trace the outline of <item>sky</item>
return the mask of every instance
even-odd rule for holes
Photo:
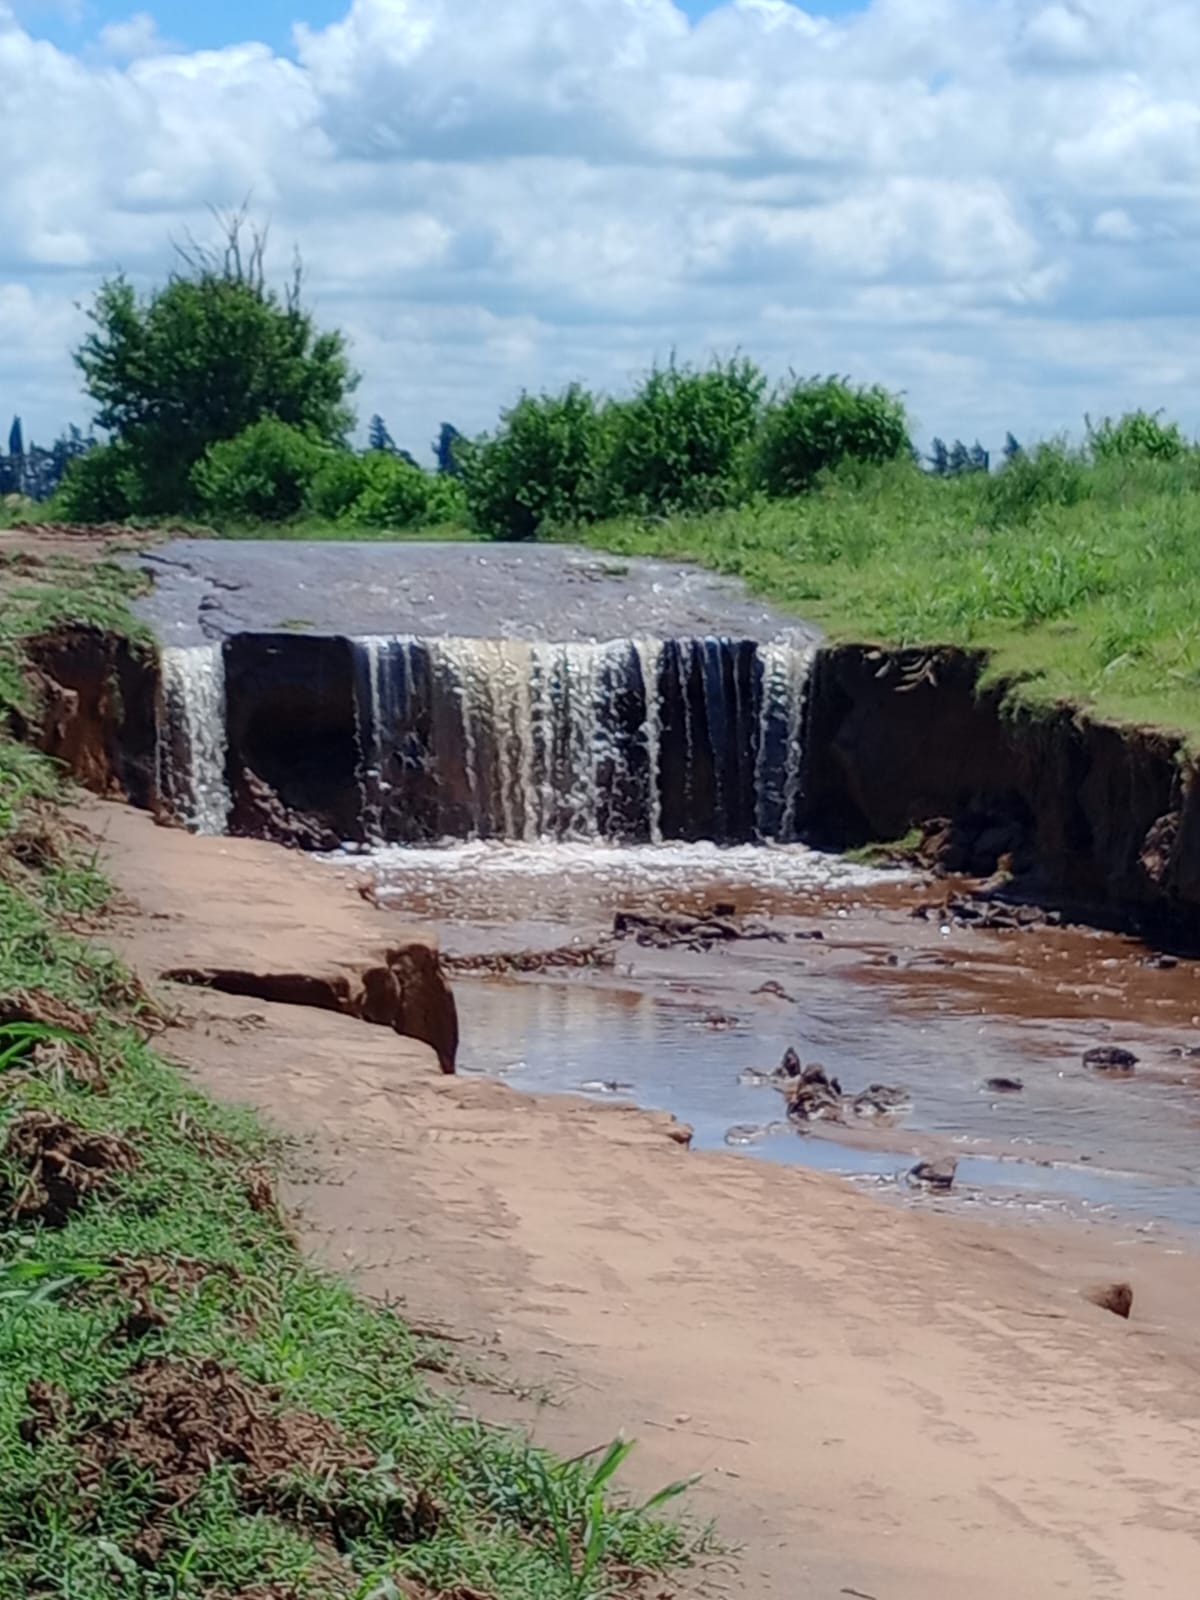
[[[904,393],[921,439],[1041,437],[1137,406],[1163,410],[1200,434],[1200,6],[1189,0],[812,0],[807,8],[776,0],[157,0],[0,0],[0,416],[20,412],[28,435],[43,440],[90,414],[70,358],[97,283],[119,270],[147,291],[170,270],[175,240],[213,237],[212,212],[245,200],[268,222],[279,274],[299,247],[317,320],[346,329],[362,379],[359,412],[383,414],[398,441],[423,454],[442,420],[477,433],[520,393],[576,381],[619,393],[655,360],[750,353],[774,376],[835,372]]]

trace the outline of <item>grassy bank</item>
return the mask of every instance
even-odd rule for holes
[[[86,847],[62,823],[58,775],[42,757],[0,735],[0,1600],[42,1596],[71,1600],[388,1600],[427,1594],[466,1600],[572,1600],[645,1591],[688,1554],[681,1532],[609,1497],[621,1450],[566,1464],[471,1419],[422,1381],[426,1368],[445,1370],[446,1359],[389,1310],[365,1304],[305,1262],[274,1199],[276,1170],[288,1154],[251,1118],[198,1097],[157,1050],[161,1012],[102,943],[108,887]],[[71,563],[18,571],[9,557],[0,571],[0,713],[7,715],[25,694],[18,666],[22,636],[66,619],[130,627],[124,604],[137,579],[115,568]]]
[[[744,579],[755,591],[823,625],[833,637],[901,644],[953,643],[992,650],[995,675],[1020,679],[1022,697],[1037,704],[1067,698],[1117,720],[1173,726],[1200,744],[1200,457],[1182,461],[1089,465],[1062,483],[1022,490],[1017,476],[934,478],[905,463],[841,474],[803,498],[760,503],[707,516],[606,522],[571,533],[609,552],[691,559]]]

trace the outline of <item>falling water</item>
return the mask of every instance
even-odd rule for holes
[[[662,844],[661,761],[661,708],[659,683],[662,657],[662,643],[654,640],[638,640],[633,644],[639,660],[645,697],[646,715],[644,727],[646,748],[649,764],[648,784],[649,802],[649,835],[651,844]]]
[[[793,837],[802,765],[801,718],[810,657],[790,644],[762,646],[720,639],[559,643],[457,638],[358,640],[364,831],[369,836],[414,843],[445,837],[505,838],[510,840],[707,837],[726,841]]]
[[[720,638],[559,643],[463,638],[367,637],[353,641],[353,700],[348,705],[361,836],[371,842],[428,843],[447,838],[653,842],[687,839],[732,843],[791,840],[796,836],[803,774],[803,723],[811,653],[786,641],[768,644]],[[226,780],[226,689],[221,648],[164,649],[158,783],[165,802],[196,832],[222,833],[231,809]],[[283,759],[337,787],[325,745],[316,767],[305,751],[305,726],[287,722]],[[244,730],[254,718],[244,674],[237,676],[236,726]]]
[[[161,701],[157,756],[159,792],[182,821],[197,834],[220,835],[226,831],[231,801],[226,781],[226,736],[224,659],[221,645],[208,645],[189,648],[164,647],[161,656]]]
[[[804,720],[813,656],[811,647],[799,649],[791,644],[760,644],[758,652],[762,667],[761,703],[756,778],[757,813],[756,824],[759,839],[783,841],[794,837],[803,770],[803,746]]]

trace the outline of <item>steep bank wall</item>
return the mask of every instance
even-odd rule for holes
[[[804,828],[814,843],[837,848],[903,836],[912,826],[943,818],[942,858],[947,867],[985,875],[1011,863],[1021,889],[1092,917],[1200,945],[1200,814],[1195,765],[1187,760],[1179,737],[1152,729],[1123,729],[1097,722],[1068,706],[1040,713],[1011,708],[1003,685],[980,688],[986,658],[954,649],[895,651],[848,645],[824,650],[816,663],[808,733]]]
[[[1002,685],[981,688],[985,657],[955,649],[897,651],[848,644],[821,651],[814,667],[805,735],[800,830],[813,844],[835,849],[901,836],[915,825],[943,819],[938,851],[945,867],[984,876],[1011,866],[1019,890],[1089,917],[1200,948],[1200,805],[1195,769],[1176,736],[1150,729],[1115,729],[1067,707],[1036,714],[1010,708]],[[362,825],[361,662],[345,639],[238,635],[225,647],[232,833],[318,847],[357,835]],[[78,628],[34,642],[31,667],[44,713],[30,735],[89,787],[156,810],[157,665],[119,638]],[[686,831],[674,814],[685,795],[676,782],[671,692],[677,692],[678,668],[664,655],[662,715],[664,821]],[[391,788],[404,795],[398,770]]]

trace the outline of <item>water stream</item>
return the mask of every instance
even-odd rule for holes
[[[161,798],[195,832],[223,833],[253,749],[254,718],[272,725],[275,752],[350,800],[337,814],[356,828],[355,865],[374,876],[380,903],[435,931],[451,958],[606,942],[618,909],[698,911],[718,905],[768,923],[780,941],[739,941],[705,952],[612,946],[608,965],[523,979],[455,976],[463,1024],[462,1070],[498,1076],[522,1088],[626,1096],[691,1122],[700,1148],[736,1147],[755,1158],[824,1167],[896,1192],[915,1156],[958,1155],[962,1202],[1123,1214],[1200,1227],[1195,1151],[1200,1130],[1200,1071],[1187,1053],[1200,1035],[1199,967],[1152,968],[1136,945],[1101,934],[1062,929],[987,935],[915,921],[910,913],[929,887],[813,853],[794,841],[806,783],[805,727],[813,653],[806,637],[715,634],[558,640],[379,632],[337,646],[348,667],[340,688],[328,639],[306,669],[322,701],[284,725],[261,695],[313,641],[272,644],[274,666],[227,675],[223,644],[164,649],[157,773]],[[894,1119],[796,1131],[777,1092],[741,1081],[745,1069],[773,1067],[788,1044],[821,1061],[851,1090],[897,1082],[911,1094],[912,1110]],[[1134,1049],[1143,1063],[1130,1081],[1103,1080],[1082,1067],[1084,1049],[1113,1041]],[[989,1077],[1021,1077],[1025,1089],[1010,1096],[986,1091]],[[341,749],[352,753],[343,782],[330,763]]]

